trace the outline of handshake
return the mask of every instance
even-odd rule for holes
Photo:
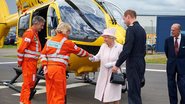
[[[89,56],[89,60],[92,62],[95,62],[95,56],[91,56],[90,58]]]
[[[109,62],[105,64],[104,65],[105,68],[109,69],[113,67],[116,63],[116,61],[114,62]],[[89,57],[89,60],[92,62],[94,62],[98,60],[99,59],[95,58],[97,57],[91,54]]]
[[[110,62],[105,64],[104,63],[104,67],[108,69],[113,67],[114,66],[116,62]],[[89,56],[89,60],[92,62],[95,62],[96,61],[96,57],[95,56],[91,56],[90,58]]]

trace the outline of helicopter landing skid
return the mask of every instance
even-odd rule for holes
[[[7,86],[15,91],[19,93],[21,92],[21,90],[15,86],[13,85],[16,81],[18,77],[19,78],[22,73],[22,70],[18,68],[14,68],[16,67],[13,68],[16,73],[16,75],[10,80],[4,80],[0,81],[0,83],[1,83],[6,86]],[[31,91],[29,100],[30,99],[31,100],[35,94],[36,92],[35,88],[38,83],[40,79],[44,79],[44,76],[42,68],[39,68],[37,72],[36,81],[34,86],[31,90],[30,88]]]
[[[96,82],[94,81],[95,77],[95,73],[94,71],[91,78],[89,73],[83,73],[82,76],[74,78],[78,80],[83,80],[85,84],[86,83],[89,83],[95,85],[96,85]]]

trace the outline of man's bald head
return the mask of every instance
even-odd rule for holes
[[[175,23],[171,26],[171,30],[172,36],[177,37],[179,36],[181,29],[181,25],[177,23]]]
[[[181,30],[181,25],[177,23],[175,23],[171,26],[180,30]]]

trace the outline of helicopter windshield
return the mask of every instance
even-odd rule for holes
[[[124,20],[122,19],[123,15],[123,11],[115,5],[113,3],[106,1],[98,0],[100,1],[97,1],[100,5],[104,7],[105,10],[106,8],[106,12],[111,16],[113,22],[115,22],[122,26],[124,28],[126,28],[126,25],[124,24]]]
[[[64,0],[60,0],[56,1],[58,2],[61,15],[62,22],[63,21],[69,23],[72,27],[72,32],[69,36],[69,39],[73,40],[89,42],[95,41],[101,34],[101,33],[106,27],[106,25],[103,12],[99,9],[97,5],[95,5],[93,1],[89,0],[68,0],[62,1]]]

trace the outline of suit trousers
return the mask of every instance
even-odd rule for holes
[[[129,58],[131,59],[127,59],[126,64],[127,64],[126,67],[126,71],[128,83],[128,104],[142,104],[141,93],[141,82],[144,77],[145,69],[145,63],[144,58]]]
[[[172,71],[175,73],[169,73],[167,74],[168,84],[168,90],[169,94],[170,104],[178,104],[178,100],[177,87],[178,87],[181,97],[180,104],[185,104],[185,75],[183,74],[178,73],[177,68],[176,66],[175,69],[177,71]],[[176,80],[177,78],[177,82]]]

